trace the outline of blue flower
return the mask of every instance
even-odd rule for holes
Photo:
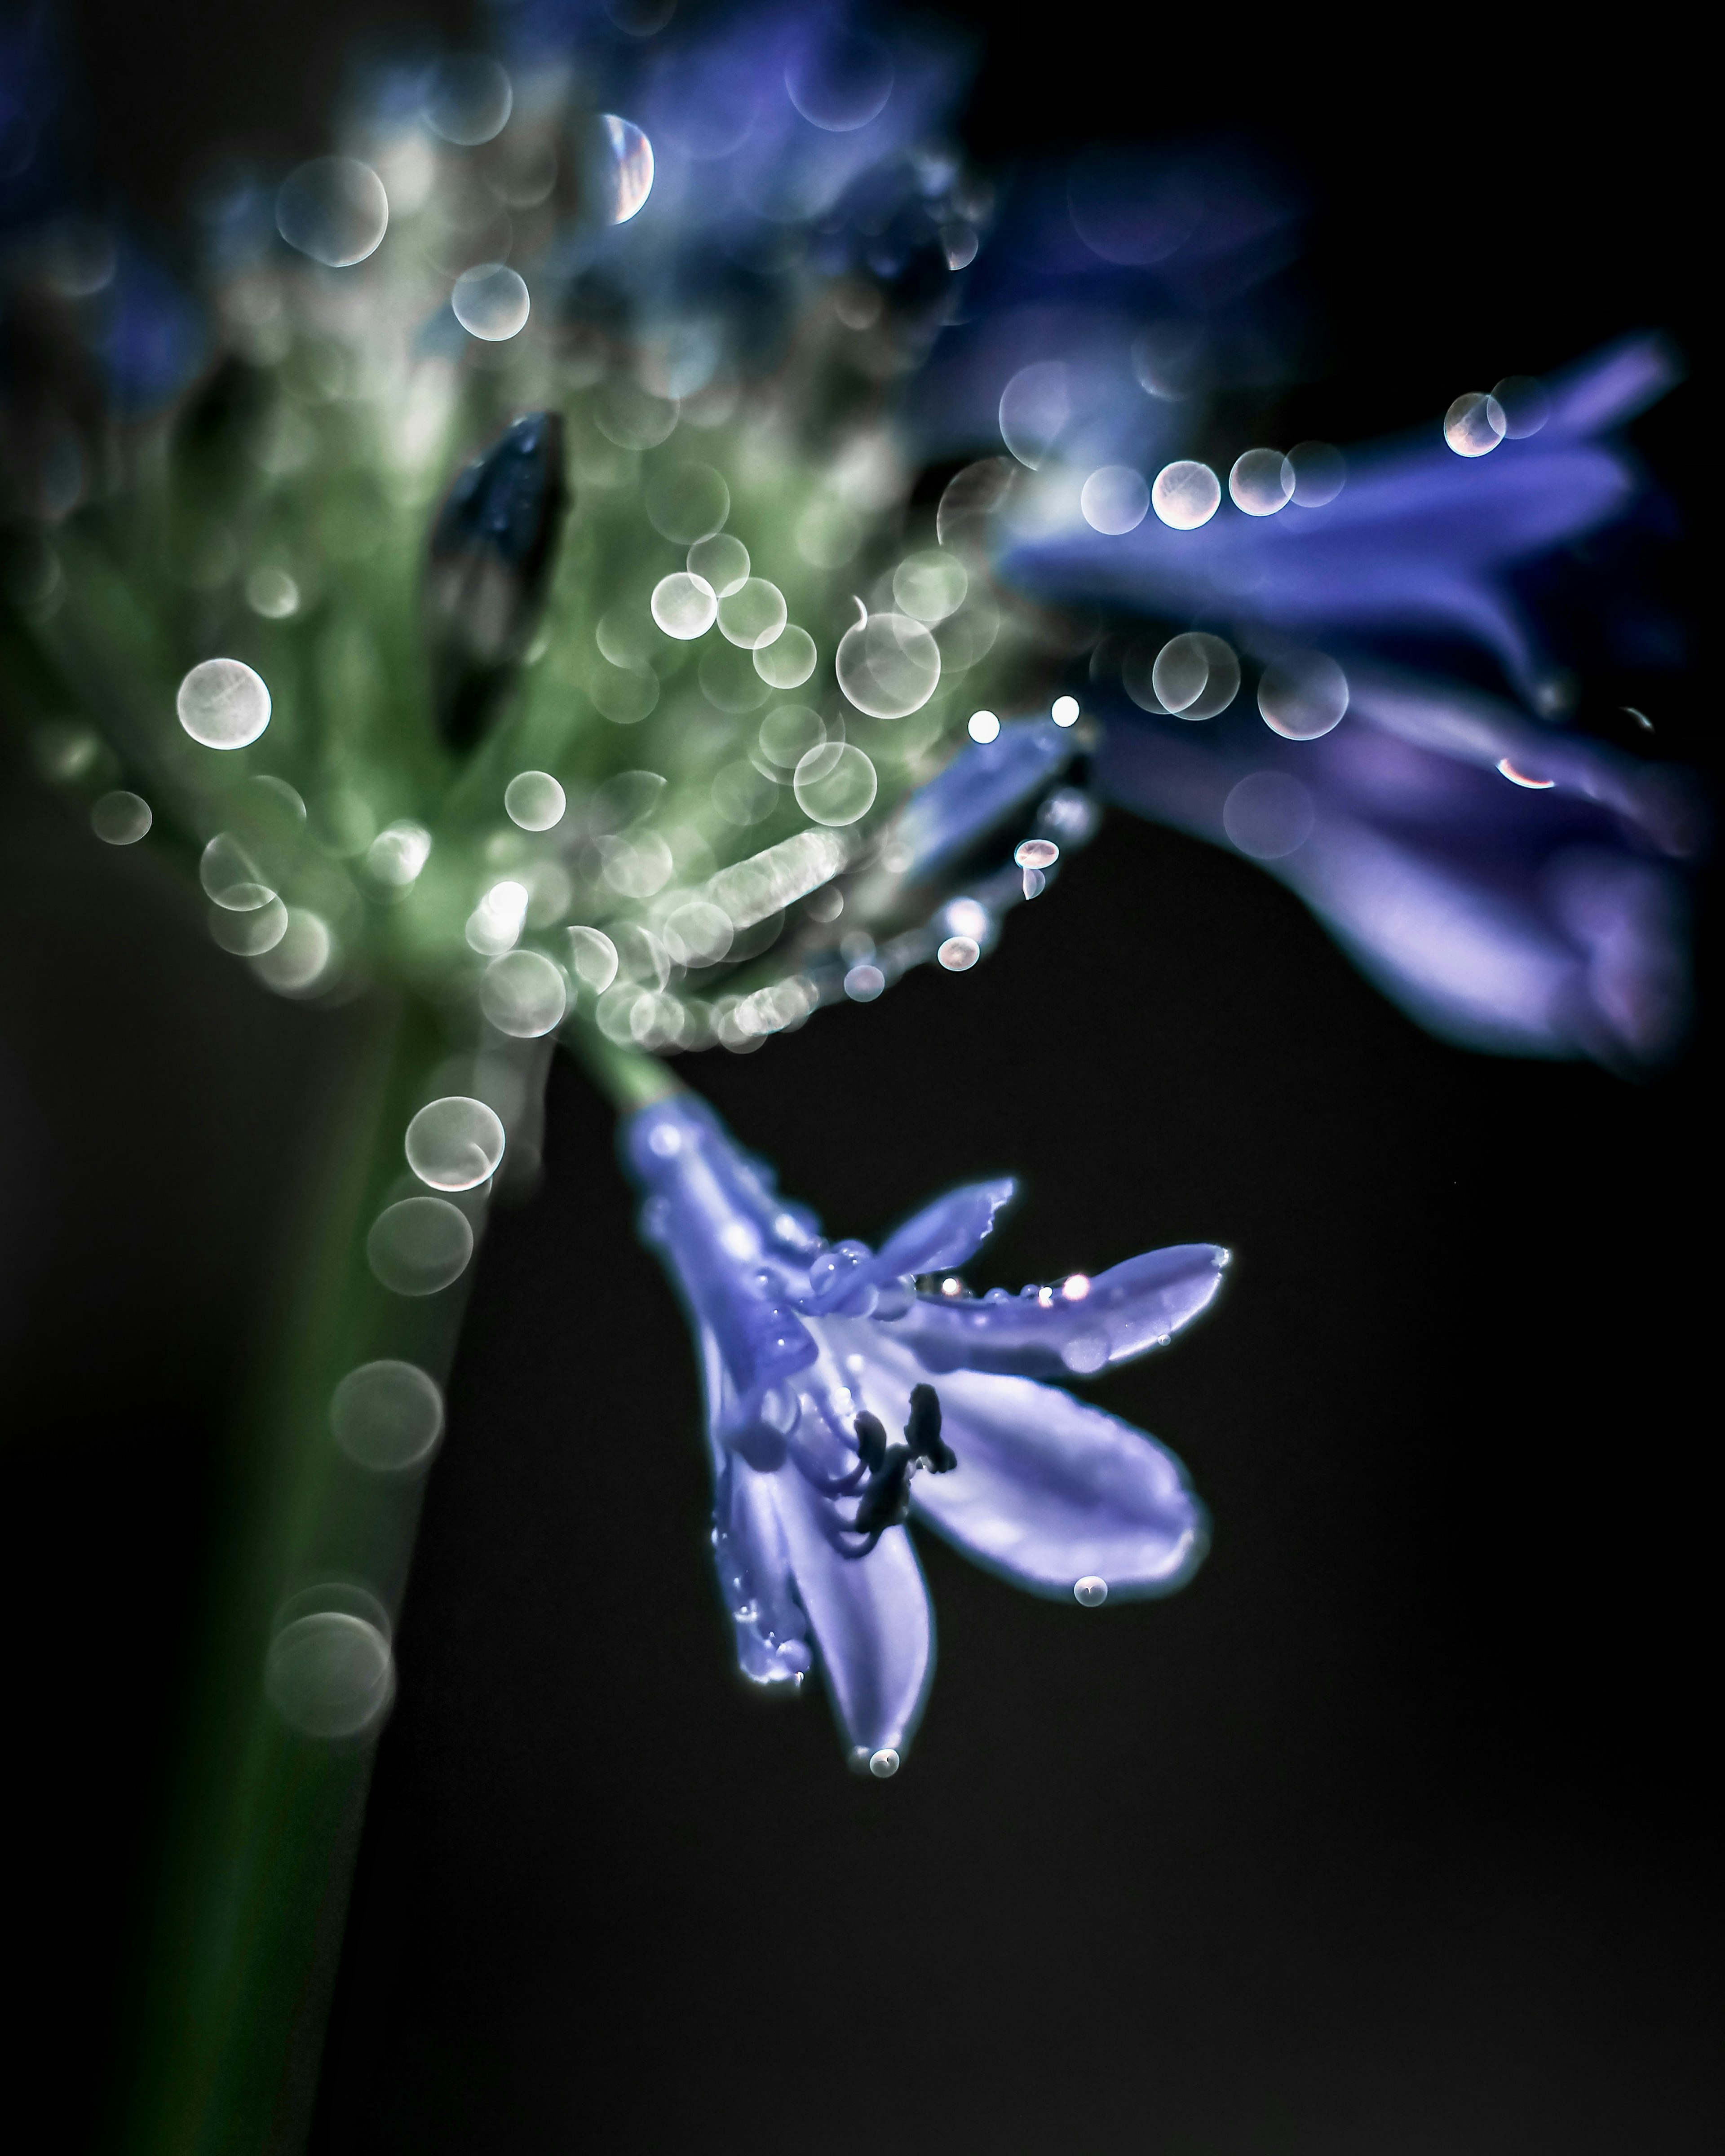
[[[1298,893],[1379,986],[1431,1031],[1468,1047],[1540,1055],[1584,1055],[1630,1070],[1659,1063],[1681,1040],[1688,1011],[1686,897],[1673,863],[1699,849],[1702,819],[1681,775],[1532,721],[1497,698],[1376,665],[1349,665],[1347,717],[1322,739],[1286,741],[1271,731],[1244,698],[1208,726],[1135,714],[1111,716],[1093,775],[1099,791],[1139,812],[1251,856]]]
[[[681,1091],[631,1116],[621,1140],[627,1167],[647,1194],[641,1222],[687,1303],[701,1343],[715,1493],[714,1552],[744,1674],[758,1682],[799,1684],[819,1658],[854,1763],[891,1774],[916,1727],[933,1671],[933,1619],[906,1518],[932,1527],[968,1555],[1039,1594],[1084,1600],[1167,1593],[1190,1577],[1204,1549],[1204,1518],[1176,1460],[1144,1434],[1038,1378],[1091,1375],[1163,1344],[1213,1300],[1228,1253],[1206,1243],[1150,1252],[1090,1279],[972,1298],[952,1273],[978,1250],[1014,1188],[1009,1180],[955,1189],[898,1228],[876,1253],[859,1241],[825,1242],[809,1212],[780,1198],[768,1171],[743,1155],[706,1104]],[[918,1277],[942,1276],[938,1292],[918,1292]]]

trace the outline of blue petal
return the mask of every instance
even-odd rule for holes
[[[973,1255],[991,1231],[996,1214],[1014,1197],[1017,1184],[1009,1178],[960,1188],[942,1197],[905,1222],[888,1237],[875,1259],[873,1271],[880,1279],[932,1272],[958,1266]]]
[[[1046,1303],[1034,1296],[990,1296],[978,1300],[922,1296],[894,1326],[894,1337],[909,1348],[926,1370],[940,1373],[964,1368],[1032,1376],[1087,1375],[1158,1347],[1205,1308],[1217,1292],[1229,1253],[1208,1243],[1174,1246],[1141,1255],[1096,1276],[1079,1299],[1057,1288]]]
[[[721,1589],[734,1625],[739,1665],[747,1676],[762,1684],[798,1682],[813,1664],[805,1616],[793,1592],[791,1558],[773,1493],[774,1476],[758,1473],[732,1454],[723,1461],[716,1502],[714,1560]]]
[[[1073,751],[1072,736],[1046,720],[1007,724],[992,742],[968,744],[933,778],[911,796],[901,813],[895,836],[911,857],[903,874],[917,880],[968,850],[1049,782],[1068,761]]]
[[[1035,1592],[1066,1598],[1081,1578],[1101,1577],[1112,1594],[1158,1594],[1183,1584],[1204,1553],[1204,1514],[1173,1456],[1142,1432],[1063,1392],[1018,1378],[960,1371],[940,1384],[944,1437],[957,1457],[957,1467],[946,1475],[918,1474],[913,1484],[913,1513],[967,1553]]]
[[[787,1467],[773,1479],[775,1500],[799,1597],[814,1630],[836,1717],[849,1743],[865,1758],[882,1748],[904,1752],[925,1704],[933,1669],[933,1619],[919,1564],[905,1529],[889,1528],[867,1557],[847,1557],[839,1546],[837,1515],[832,1503],[812,1490],[793,1467]]]

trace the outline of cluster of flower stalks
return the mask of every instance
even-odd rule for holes
[[[696,1050],[753,1051],[835,999],[870,1004],[919,964],[962,972],[988,957],[1117,803],[1264,865],[1417,1021],[1464,1045],[1646,1070],[1675,1052],[1687,1014],[1681,864],[1702,838],[1686,783],[1574,724],[1579,685],[1529,598],[1582,538],[1645,516],[1648,489],[1617,431],[1674,378],[1657,340],[1630,340],[1545,382],[1507,372],[1384,447],[1260,440],[1250,418],[1302,366],[1299,191],[1245,151],[1091,149],[994,183],[968,166],[952,132],[965,58],[920,25],[796,5],[706,15],[530,3],[506,10],[507,46],[358,74],[329,151],[287,172],[227,172],[200,198],[198,283],[172,285],[122,230],[55,197],[46,140],[7,184],[4,696],[44,773],[106,844],[151,852],[197,891],[210,936],[270,992],[408,1011],[351,1238],[364,1310],[309,1347],[319,1438],[351,1480],[307,1500],[267,1596],[266,1697],[300,1737],[337,1742],[374,1727],[390,1697],[389,1577],[320,1589],[320,1504],[361,1512],[424,1468],[441,1430],[443,1361],[494,1179],[531,1173],[548,1044],[569,1044],[623,1112],[622,1156],[701,1343],[716,1501],[715,1560],[745,1674],[791,1688],[821,1671],[851,1758],[878,1777],[898,1769],[928,1689],[932,1629],[908,1519],[1033,1590],[1095,1604],[1178,1586],[1203,1554],[1204,1516],[1168,1453],[1064,1388],[1168,1341],[1214,1296],[1227,1253],[1189,1245],[1010,1296],[962,1282],[1009,1183],[954,1191],[871,1250],[824,1237],[683,1086]],[[8,47],[15,92],[40,55]]]

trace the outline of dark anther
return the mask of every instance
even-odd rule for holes
[[[428,627],[434,644],[439,728],[452,747],[467,747],[478,737],[496,695],[531,640],[547,588],[568,497],[564,475],[562,421],[556,413],[537,413],[520,418],[458,475],[437,518],[431,537],[426,596]]]
[[[879,1418],[865,1411],[856,1417],[855,1425],[860,1457],[870,1477],[860,1501],[854,1524],[856,1532],[875,1537],[886,1527],[901,1524],[909,1514],[911,1477],[916,1467],[925,1466],[935,1473],[949,1471],[958,1463],[941,1437],[941,1406],[934,1387],[922,1383],[913,1389],[911,1397],[911,1414],[903,1440],[888,1440]]]
[[[904,1434],[911,1455],[934,1473],[949,1472],[957,1466],[956,1456],[942,1438],[942,1408],[936,1389],[925,1383],[914,1387],[911,1394],[911,1416]]]

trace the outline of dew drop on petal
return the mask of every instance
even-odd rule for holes
[[[715,468],[702,463],[684,463],[659,469],[648,482],[644,501],[649,521],[661,536],[676,544],[690,547],[720,531],[730,513],[731,498],[727,482]]]
[[[1285,655],[1266,668],[1258,691],[1259,709],[1266,724],[1286,738],[1301,741],[1316,739],[1331,732],[1347,713],[1349,686],[1342,667],[1327,655],[1317,652],[1298,652]]]
[[[281,185],[276,198],[276,223],[284,239],[298,251],[327,267],[352,267],[373,254],[383,238],[388,222],[388,201],[382,180],[370,167],[352,157],[334,156],[317,158],[300,165]]]
[[[1498,760],[1496,767],[1501,774],[1517,786],[1530,790],[1550,790],[1557,784],[1554,780],[1536,777],[1521,771],[1507,757]]]
[[[459,1277],[471,1258],[475,1243],[471,1226],[461,1210],[441,1198],[417,1197],[402,1200],[386,1207],[373,1223],[367,1239],[367,1259],[373,1274],[387,1289],[406,1296],[422,1296],[438,1292]]]
[[[655,160],[651,142],[637,124],[613,114],[600,115],[600,124],[604,130],[611,169],[608,214],[610,223],[619,224],[633,218],[644,205],[651,192],[655,174]]]
[[[1016,865],[1023,869],[1045,870],[1059,860],[1060,850],[1057,843],[1045,838],[1032,838],[1021,842],[1015,850],[1014,857]]]
[[[1308,441],[1296,444],[1284,460],[1283,479],[1289,490],[1288,498],[1296,506],[1311,509],[1326,506],[1341,494],[1347,480],[1346,461],[1339,449],[1325,442]]]
[[[1443,435],[1449,447],[1458,455],[1470,459],[1480,457],[1496,449],[1507,433],[1507,417],[1496,397],[1484,393],[1467,393],[1455,399],[1445,415]]]
[[[264,1692],[284,1722],[303,1736],[328,1741],[356,1737],[379,1719],[390,1704],[395,1683],[389,1641],[381,1626],[345,1609],[321,1609],[296,1617],[277,1630],[270,1642],[264,1664]]]
[[[968,970],[975,966],[981,955],[979,945],[973,937],[955,934],[942,942],[937,952],[937,963],[946,970],[956,972]]]
[[[875,1779],[889,1779],[898,1772],[901,1763],[900,1753],[891,1748],[883,1748],[872,1753],[868,1761],[869,1771]]]
[[[212,748],[228,750],[241,748],[257,740],[268,726],[272,711],[270,690],[259,675],[242,661],[228,658],[213,658],[193,666],[182,680],[177,696],[177,711],[182,729],[195,741]]]
[[[843,985],[847,998],[857,1002],[871,1002],[882,993],[886,985],[885,975],[880,968],[872,963],[865,962],[850,968],[844,976]]]
[[[733,645],[752,651],[769,647],[783,631],[788,615],[783,594],[775,584],[764,578],[751,577],[717,602],[717,619],[721,634]]]
[[[691,545],[685,566],[691,575],[707,583],[717,598],[727,597],[739,589],[750,575],[751,560],[746,546],[732,534],[717,533]]]
[[[516,774],[504,791],[505,808],[511,821],[525,831],[541,832],[554,827],[563,817],[567,804],[564,789],[556,778],[544,772],[530,770]]]
[[[807,631],[793,624],[787,626],[771,644],[755,650],[753,662],[756,671],[770,686],[783,690],[799,686],[811,677],[817,664],[818,652],[814,641]]]
[[[444,1427],[444,1403],[438,1387],[426,1373],[411,1363],[393,1359],[369,1362],[349,1372],[335,1387],[330,1406],[331,1431],[339,1448],[359,1465],[377,1472],[403,1472],[424,1464],[435,1448]]]
[[[880,613],[855,624],[840,640],[834,662],[840,689],[855,708],[876,718],[896,719],[920,709],[934,695],[941,674],[941,651],[927,628],[902,613]]]
[[[499,1030],[516,1038],[538,1038],[550,1032],[562,1022],[567,1006],[567,990],[562,973],[550,959],[532,950],[516,950],[494,959],[481,980],[480,999],[485,1015]]]
[[[1162,523],[1178,530],[1194,530],[1208,522],[1219,506],[1222,489],[1214,472],[1206,464],[1183,459],[1168,465],[1159,473],[1151,490],[1151,503]]]
[[[528,286],[517,272],[502,263],[490,262],[471,267],[456,278],[451,297],[452,311],[464,329],[482,341],[501,342],[516,336],[525,326],[531,310]]]
[[[1235,504],[1245,514],[1260,517],[1277,514],[1293,496],[1296,475],[1290,459],[1275,449],[1259,448],[1248,450],[1236,460],[1230,473],[1229,492]]]
[[[1063,728],[1070,727],[1076,722],[1080,716],[1080,707],[1077,700],[1069,696],[1063,696],[1055,699],[1053,704],[1050,715],[1055,724]]]
[[[997,715],[989,711],[979,711],[972,714],[967,724],[967,730],[971,739],[979,743],[987,744],[997,740],[1000,732],[1000,721]]]
[[[1169,712],[1190,721],[1208,720],[1228,707],[1237,693],[1241,678],[1238,659],[1226,641],[1202,632],[1188,632],[1170,640],[1158,653],[1152,668],[1152,685],[1155,696]]]
[[[1236,783],[1224,800],[1222,818],[1225,834],[1240,852],[1258,860],[1275,860],[1293,853],[1309,838],[1316,819],[1311,793],[1298,780],[1279,772],[1258,772]]]
[[[874,763],[864,752],[844,742],[829,742],[809,751],[797,762],[792,786],[798,805],[814,822],[838,829],[857,822],[872,805],[879,787]]]
[[[1093,471],[1086,480],[1081,493],[1081,511],[1086,522],[1099,533],[1118,536],[1136,529],[1142,521],[1150,505],[1150,492],[1141,474],[1131,467],[1111,465]]]
[[[493,140],[507,123],[514,105],[513,89],[508,74],[496,61],[480,54],[458,54],[442,59],[433,70],[422,107],[423,117],[434,131],[447,141],[461,146],[475,146]]]
[[[104,794],[92,805],[91,824],[96,836],[108,844],[121,846],[133,844],[142,839],[151,828],[153,814],[147,803],[138,794],[120,788]]]
[[[1077,1580],[1074,1588],[1075,1599],[1081,1605],[1087,1608],[1099,1607],[1106,1601],[1108,1593],[1106,1580],[1096,1575],[1089,1575]]]
[[[439,1191],[459,1192],[476,1188],[494,1175],[505,1151],[505,1128],[493,1108],[469,1096],[454,1096],[439,1099],[421,1108],[410,1121],[405,1135],[405,1153],[409,1165],[422,1182]]]
[[[712,625],[717,615],[717,598],[713,587],[701,576],[688,572],[675,572],[660,580],[653,591],[649,605],[655,622],[665,634],[683,642],[695,639],[706,633]]]
[[[583,986],[595,993],[602,993],[614,983],[619,966],[619,952],[609,937],[598,930],[578,926],[567,930],[572,968]]]
[[[886,108],[894,85],[894,68],[890,49],[880,39],[864,32],[848,31],[832,35],[824,24],[812,28],[805,46],[785,68],[785,90],[798,112],[814,126],[828,132],[850,132],[867,125]]]

